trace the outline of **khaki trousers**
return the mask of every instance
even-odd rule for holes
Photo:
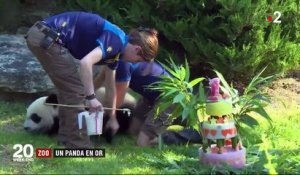
[[[151,104],[148,100],[142,97],[138,102],[133,112],[133,116],[132,121],[130,128],[130,132],[134,134],[135,134],[142,131],[143,132],[151,139],[155,138],[156,137],[160,134],[165,131],[166,128],[172,124],[172,120],[168,119],[170,115],[174,109],[175,105],[172,105],[160,113],[157,117],[158,118],[154,118],[155,114],[155,110],[154,108],[155,104]]]
[[[56,43],[54,43],[47,49],[42,48],[40,45],[45,36],[45,35],[42,31],[48,26],[43,26],[42,28],[38,28],[35,24],[29,30],[27,34],[27,44],[29,48],[39,61],[44,69],[47,73],[56,87],[58,92],[58,102],[62,104],[71,105],[84,105],[84,88],[82,83],[80,77],[78,70],[74,61],[74,59],[67,49],[60,45]],[[91,143],[86,131],[85,124],[83,124],[84,128],[80,131],[78,125],[77,119],[77,115],[85,109],[82,108],[59,107],[59,124],[58,143],[63,146],[67,148],[91,148]]]

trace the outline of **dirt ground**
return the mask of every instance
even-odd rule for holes
[[[272,103],[275,105],[281,102],[280,101],[280,100],[288,102],[296,102],[293,104],[296,104],[300,111],[300,71],[296,71],[290,73],[286,76],[282,78],[278,78],[277,80],[273,81],[271,85],[267,88],[266,89],[268,94],[274,97]]]

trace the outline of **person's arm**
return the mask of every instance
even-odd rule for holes
[[[98,47],[97,47],[89,53],[81,60],[80,61],[80,74],[81,80],[84,86],[84,92],[86,96],[90,96],[95,93],[93,82],[92,69],[93,65],[101,60],[102,56],[102,50]],[[93,99],[89,99],[89,103],[90,111],[92,112],[100,110],[102,111],[103,110],[102,105],[96,98],[91,98]]]
[[[106,92],[105,96],[105,100],[109,106],[109,107],[114,108],[116,107],[116,96],[115,79],[115,70],[113,70],[106,66],[105,69],[105,92]],[[115,110],[110,110],[110,115],[111,117],[115,117]]]
[[[95,90],[96,90],[103,86],[105,79],[105,70],[104,66],[101,66],[99,73],[97,74],[94,80],[94,86]]]
[[[111,128],[114,135],[116,133],[119,128],[119,124],[116,118],[116,109],[115,111],[116,105],[116,88],[115,77],[115,73],[116,71],[111,69],[107,66],[105,69],[105,90],[106,94],[105,95],[105,99],[110,107],[114,109],[113,110],[109,110],[109,115],[110,117],[107,123],[106,129],[107,128]]]
[[[126,96],[127,89],[129,86],[129,82],[131,81],[124,81],[122,82],[117,82],[116,84],[117,98],[116,102],[117,100],[116,105],[118,109],[122,104],[124,100],[125,94]]]
[[[119,108],[122,104],[124,100],[126,92],[127,92],[127,88],[129,87],[129,82],[131,81],[123,81],[121,82],[116,82],[116,91],[117,95],[116,102],[116,108]],[[94,80],[94,84],[95,90],[96,90],[101,87],[102,87],[104,83],[103,83],[105,79],[105,72],[102,68],[96,76]]]

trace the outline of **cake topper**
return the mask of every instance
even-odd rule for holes
[[[208,98],[209,101],[215,102],[220,100],[221,98],[222,100],[222,96],[219,91],[220,87],[220,79],[218,78],[212,78],[214,79],[210,79],[209,82],[209,84],[211,89],[210,93],[211,92],[209,97]]]

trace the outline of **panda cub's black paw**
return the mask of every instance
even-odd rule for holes
[[[113,140],[113,132],[111,128],[107,128],[106,130],[105,128],[105,131],[103,135],[107,143],[112,144]]]

